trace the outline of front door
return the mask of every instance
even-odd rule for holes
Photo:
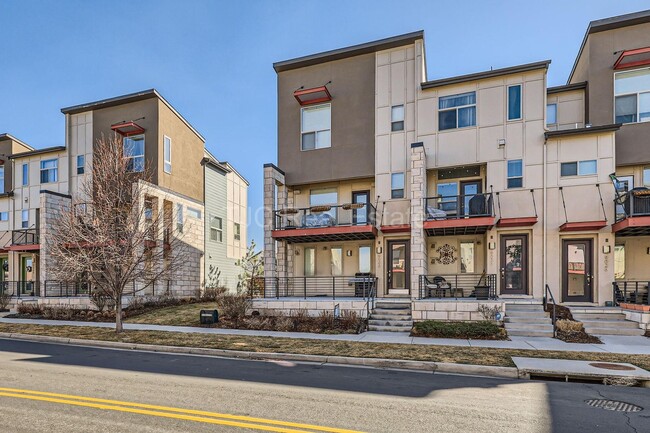
[[[19,289],[22,295],[33,296],[34,294],[34,268],[33,257],[30,255],[26,255],[24,256],[20,256],[20,285]]]
[[[352,193],[352,204],[364,204],[365,206],[361,208],[357,209],[353,209],[352,221],[353,225],[364,225],[368,224],[368,213],[370,196],[369,191],[356,191]]]
[[[593,302],[593,239],[579,239],[577,240],[563,240],[562,263],[562,302]]]
[[[408,294],[410,291],[410,279],[409,240],[392,240],[387,242],[387,247],[388,251],[387,258],[387,285],[389,294]]]
[[[528,260],[527,256],[528,250],[528,236],[524,234],[508,235],[501,236],[500,255],[500,285],[502,294],[527,294],[528,272]]]
[[[470,212],[470,200],[478,194],[482,194],[482,181],[477,180],[475,181],[464,181],[460,183],[461,194],[460,201],[460,214],[466,216],[477,212]],[[480,212],[484,213],[484,209]]]

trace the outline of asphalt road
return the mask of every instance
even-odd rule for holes
[[[166,432],[229,432],[250,431],[347,433],[351,431],[378,432],[495,432],[650,433],[650,390],[586,384],[514,380],[283,362],[265,362],[91,348],[0,339],[0,432],[94,433],[107,432],[161,433]],[[644,407],[644,411],[633,413],[616,412],[588,406],[585,399],[604,398],[623,401]]]

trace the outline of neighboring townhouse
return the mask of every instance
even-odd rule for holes
[[[484,317],[477,311],[480,301],[503,308],[518,303],[540,305],[544,297],[569,305],[610,305],[617,300],[612,288],[621,253],[614,202],[617,195],[609,175],[622,169],[617,160],[639,161],[631,145],[619,149],[619,137],[630,126],[613,114],[614,94],[598,104],[590,94],[592,85],[586,71],[597,62],[582,59],[595,29],[592,23],[575,70],[566,86],[547,87],[549,60],[447,78],[429,79],[427,75],[423,31],[273,64],[278,78],[278,163],[265,165],[265,299],[256,301],[255,308],[329,310],[337,305],[367,314],[369,298],[364,277],[372,277],[378,299],[410,303],[413,319],[472,320]],[[612,51],[630,48],[629,42],[612,49],[612,43],[601,43],[610,60]],[[609,114],[595,117],[593,105],[608,106]],[[615,57],[607,67],[612,88]],[[650,31],[631,29],[632,34],[650,35]],[[638,273],[634,278],[649,279],[650,275]],[[620,19],[621,29],[630,23]]]
[[[102,138],[115,134],[122,139],[124,154],[133,173],[146,172],[151,176],[142,200],[150,212],[172,222],[183,234],[189,256],[172,278],[145,288],[134,286],[136,293],[152,295],[169,291],[178,296],[195,296],[203,286],[208,259],[205,254],[205,202],[215,209],[228,209],[228,195],[212,190],[202,169],[205,153],[205,139],[154,89],[61,109],[65,117],[65,145],[46,149],[34,149],[15,139],[0,141],[0,151],[6,148],[5,173],[11,174],[10,182],[5,181],[6,194],[0,195],[0,205],[3,227],[3,254],[0,258],[7,269],[2,275],[5,288],[22,298],[32,297],[50,302],[69,302],[61,299],[88,295],[80,287],[78,276],[71,275],[68,280],[58,281],[51,277],[50,268],[54,264],[43,241],[58,209],[63,206],[78,205],[70,200],[83,201],[82,185],[91,174],[94,144]],[[246,214],[246,195],[237,190],[237,215]],[[155,246],[167,249],[169,233],[158,233]]]

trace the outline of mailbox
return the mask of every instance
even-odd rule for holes
[[[216,310],[200,310],[200,323],[201,325],[205,325],[214,324],[218,322],[218,311]]]

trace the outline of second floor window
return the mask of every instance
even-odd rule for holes
[[[614,90],[615,96],[615,121],[618,123],[630,123],[650,121],[650,68],[616,73],[615,78]]]
[[[7,212],[0,212],[0,221],[8,221],[9,217],[9,213]]]
[[[549,125],[553,125],[557,124],[557,106],[556,102],[551,104],[547,104],[546,109],[546,124]]]
[[[234,223],[234,239],[236,240],[240,240],[241,238],[241,227],[239,223]]]
[[[58,178],[58,160],[54,159],[49,160],[45,160],[41,161],[40,166],[40,180],[42,184],[49,183],[57,182]]]
[[[171,150],[172,142],[170,137],[164,136],[164,171],[167,173],[171,173]]]
[[[592,175],[597,174],[597,160],[586,160],[582,161],[561,163],[561,177],[574,176],[581,176]]]
[[[179,203],[177,205],[177,230],[180,234],[181,233],[183,232],[184,220],[183,209],[183,205]]]
[[[0,166],[0,194],[4,193],[5,192],[4,183],[5,171],[4,166]]]
[[[29,165],[28,163],[24,163],[23,165],[22,163],[22,184],[23,186],[27,186],[29,183]]]
[[[522,160],[520,159],[518,160],[514,160],[508,161],[507,166],[507,188],[521,188],[523,185],[523,177]]]
[[[77,158],[77,174],[84,174],[85,172],[85,156],[83,155],[78,155]]]
[[[466,93],[448,96],[439,98],[439,130],[453,129],[467,127],[476,125],[476,92],[469,92]]]
[[[404,129],[404,105],[399,105],[391,107],[391,132],[401,131],[405,130]]]
[[[213,215],[210,222],[210,240],[217,242],[222,242],[223,237],[222,224],[222,218],[217,217]]]
[[[145,140],[144,135],[136,135],[138,136],[124,137],[123,144],[123,153],[124,157],[127,161],[127,171],[140,172],[144,171],[144,166]]]
[[[399,199],[404,198],[405,193],[404,186],[404,173],[393,173],[391,176],[391,199]]]
[[[22,210],[21,213],[21,228],[25,228],[25,229],[29,227],[29,210]]]
[[[311,150],[331,147],[331,103],[317,106],[302,108],[301,115],[301,150]]]
[[[522,85],[512,85],[507,88],[508,92],[507,91],[508,120],[517,120],[521,119],[522,95]]]

